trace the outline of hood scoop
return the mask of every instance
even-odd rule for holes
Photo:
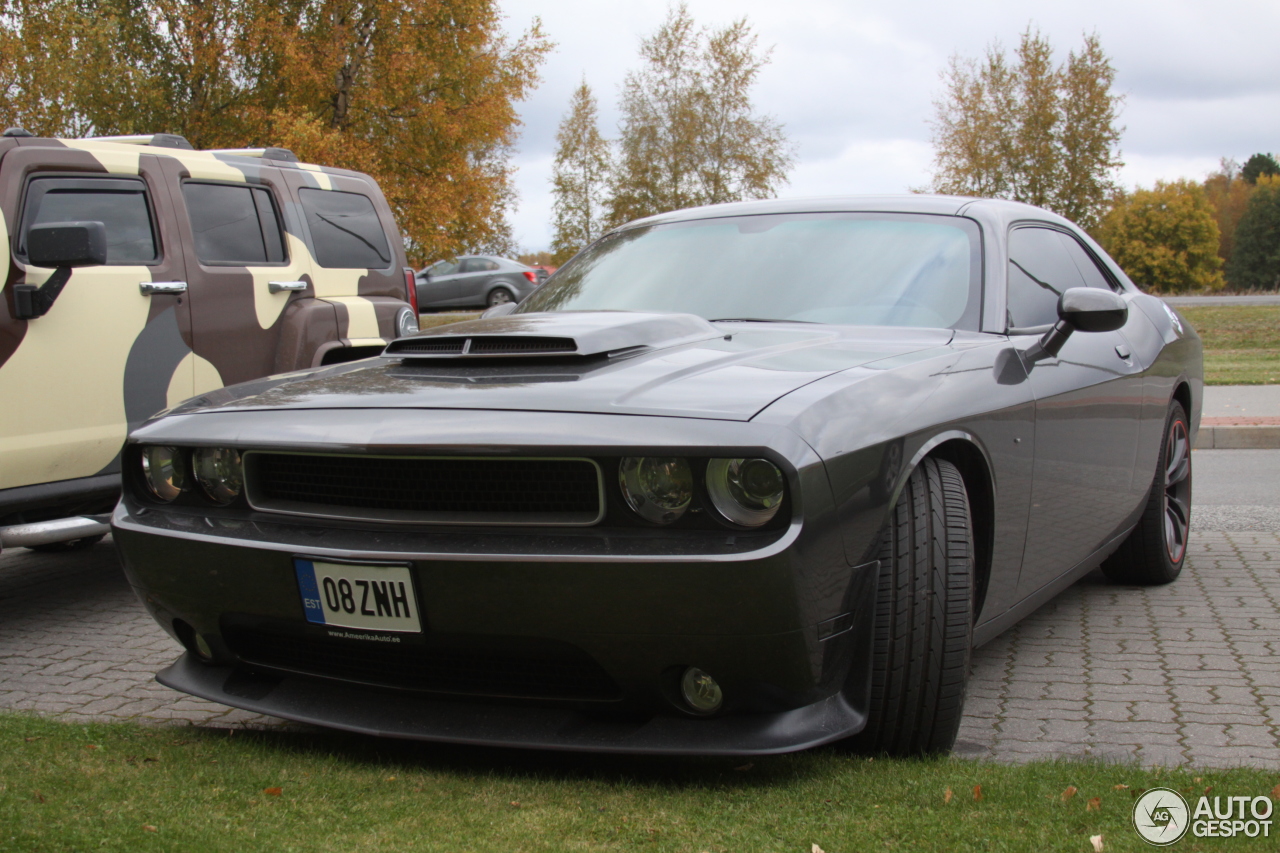
[[[722,337],[723,333],[703,318],[687,314],[666,314],[603,311],[510,315],[456,323],[392,341],[383,352],[384,357],[416,362],[440,360],[529,358],[574,359],[630,356],[653,350]]]

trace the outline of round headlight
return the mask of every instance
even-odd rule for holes
[[[693,475],[686,459],[680,458],[652,457],[626,457],[620,463],[619,476],[622,493],[629,507],[647,521],[664,524],[674,522],[686,511],[693,497]]]
[[[417,316],[410,307],[404,307],[398,312],[396,320],[397,337],[403,337],[416,334],[420,331],[419,320]]]
[[[785,480],[781,471],[772,463],[764,459],[713,459],[707,465],[707,492],[716,508],[728,521],[744,526],[753,527],[765,524],[776,515],[785,493]]]
[[[207,497],[216,504],[226,505],[238,498],[243,489],[243,471],[239,451],[227,448],[200,448],[193,451],[192,458],[195,477]]]
[[[142,450],[141,462],[146,485],[153,496],[162,501],[169,502],[177,498],[187,485],[187,474],[186,465],[181,449],[170,446],[145,446]]]

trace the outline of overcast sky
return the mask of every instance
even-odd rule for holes
[[[941,87],[939,74],[952,54],[977,57],[996,39],[1011,51],[1029,23],[1041,29],[1062,59],[1080,45],[1084,32],[1096,32],[1118,71],[1117,88],[1124,96],[1121,180],[1125,185],[1151,185],[1156,179],[1203,178],[1225,156],[1242,161],[1255,151],[1280,152],[1280,3],[1275,0],[1160,0],[1078,0],[1052,3],[1005,0],[910,0],[896,3],[847,0],[687,0],[696,22],[719,26],[745,15],[764,46],[774,50],[754,92],[758,111],[777,117],[799,149],[784,197],[905,191],[928,183],[932,158],[928,122]],[[638,42],[661,24],[668,10],[668,0],[500,0],[510,33],[523,31],[537,15],[557,47],[542,68],[542,83],[521,109],[524,126],[515,159],[520,206],[513,218],[516,239],[526,251],[545,249],[551,243],[551,173],[557,129],[574,89],[585,76],[600,102],[602,133],[617,137],[617,96],[626,71],[639,65]]]

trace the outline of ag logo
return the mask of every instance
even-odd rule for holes
[[[1165,788],[1153,788],[1148,790],[1135,802],[1132,818],[1136,830],[1143,839],[1157,846],[1165,846],[1177,842],[1187,831],[1190,821],[1189,809],[1184,798],[1178,792]]]

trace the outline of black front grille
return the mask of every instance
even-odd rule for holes
[[[255,624],[256,619],[232,616],[223,617],[222,636],[237,657],[249,665],[408,691],[461,695],[575,701],[613,701],[621,697],[617,685],[596,661],[575,646],[555,641],[511,638],[428,637],[425,644],[396,644],[333,639],[314,635],[300,635],[296,630]]]
[[[506,523],[593,524],[601,514],[599,468],[587,459],[472,459],[404,457],[372,457],[250,452],[245,455],[247,487],[251,504],[259,509],[307,514],[432,523]]]

